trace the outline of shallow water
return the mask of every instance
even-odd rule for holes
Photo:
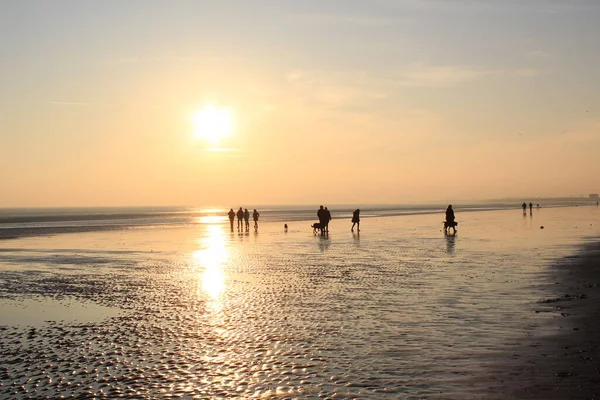
[[[4,308],[0,315],[0,397],[54,397],[58,395],[87,397],[205,397],[315,398],[319,397],[364,398],[503,398],[492,374],[496,360],[511,357],[511,350],[542,331],[552,316],[539,301],[549,295],[548,264],[577,250],[577,246],[600,233],[600,212],[595,206],[534,210],[533,216],[522,216],[520,210],[458,213],[459,233],[449,237],[440,232],[442,215],[417,215],[362,219],[360,236],[350,233],[350,220],[333,220],[329,237],[313,236],[310,222],[294,221],[285,233],[281,223],[261,223],[258,232],[230,232],[226,225],[163,226],[18,239],[0,242],[0,293],[4,304],[37,300],[89,304],[121,310],[117,316],[86,320],[69,311],[69,318],[37,319],[28,325],[9,320]]]

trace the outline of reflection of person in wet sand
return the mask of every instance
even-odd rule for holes
[[[230,227],[233,232],[234,218],[235,220],[235,213],[232,208],[231,208],[229,212],[228,211],[228,215],[230,222]]]
[[[244,212],[241,206],[237,212],[237,219],[238,223],[237,226],[238,230],[243,229],[243,224]]]
[[[254,227],[257,228],[258,228],[258,220],[260,215],[255,208],[253,211],[252,217],[253,215]]]
[[[360,232],[360,211],[361,210],[357,209],[353,212],[352,221],[353,225],[352,223],[351,231],[354,232],[354,226],[357,225],[357,232]]]
[[[245,228],[247,232],[249,229],[249,221],[250,215],[248,209],[245,209],[244,214]]]
[[[454,253],[455,243],[455,236],[453,235],[447,235],[446,238],[446,250],[448,254],[452,254]]]

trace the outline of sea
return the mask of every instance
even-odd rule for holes
[[[444,205],[329,205],[333,218],[328,236],[312,233],[318,206],[261,206],[258,227],[230,229],[226,208],[152,208],[4,209],[0,215],[0,398],[188,398],[193,399],[228,398],[292,399],[297,398],[417,399],[514,398],[519,376],[531,372],[523,358],[566,322],[551,300],[565,294],[556,293],[557,266],[566,265],[600,234],[600,209],[593,203],[582,201],[544,202],[523,213],[520,201],[454,204],[458,230],[455,235],[443,234]],[[361,208],[361,232],[350,230],[353,209]]]

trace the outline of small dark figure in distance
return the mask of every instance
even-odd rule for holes
[[[237,226],[238,230],[243,229],[243,226],[244,212],[241,206],[237,212]]]
[[[534,204],[530,202],[529,205],[530,214],[532,214],[533,205]]]
[[[527,204],[525,201],[524,203],[522,203],[523,214],[525,215],[526,214]]]
[[[317,234],[318,233],[323,234],[325,230],[325,225],[319,222],[320,223],[314,223],[310,226],[313,228],[313,234]]]
[[[249,229],[249,221],[250,215],[248,209],[245,209],[244,214],[245,228],[247,232]]]
[[[353,233],[354,229],[354,226],[357,225],[357,232],[360,232],[360,211],[361,210],[357,209],[353,212],[352,221],[352,225],[351,230]]]
[[[231,208],[229,212],[228,211],[228,215],[230,222],[230,227],[233,232],[234,218],[235,220],[235,213],[232,208]]]
[[[258,228],[258,220],[260,215],[256,209],[254,209],[253,212],[252,217],[253,215],[254,227],[257,228]]]
[[[284,232],[287,232],[288,230],[288,225],[286,224],[284,224]]]
[[[444,232],[446,235],[451,227],[454,235],[457,232],[456,227],[459,224],[455,221],[455,217],[452,205],[449,205],[446,210],[445,215],[446,215],[446,219],[444,222]]]

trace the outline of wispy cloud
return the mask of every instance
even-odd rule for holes
[[[203,150],[207,152],[222,153],[232,153],[239,152],[239,149],[233,148],[223,148],[216,147],[212,148],[206,148]]]
[[[381,78],[376,78],[363,71],[327,71],[295,70],[286,74],[286,79],[299,100],[304,103],[315,103],[325,107],[334,108],[357,106],[361,103],[385,99],[389,95],[382,87]]]
[[[84,106],[91,105],[93,104],[88,102],[70,101],[48,101],[47,103],[49,104],[63,106]]]
[[[293,17],[309,23],[325,24],[332,25],[330,24],[346,25],[363,26],[367,27],[374,26],[384,26],[392,24],[392,19],[381,17],[372,17],[358,16],[323,13],[306,13],[304,14],[294,14]]]
[[[533,58],[546,58],[550,57],[550,54],[547,52],[543,50],[541,50],[537,49],[539,50],[534,50],[527,53],[527,56]]]
[[[510,69],[492,69],[473,66],[439,66],[435,67],[427,66],[417,66],[408,69],[400,73],[400,77],[397,83],[402,86],[415,87],[446,87],[459,86],[466,83],[488,77],[498,77],[513,78],[532,77],[545,75],[549,72],[532,68]]]

